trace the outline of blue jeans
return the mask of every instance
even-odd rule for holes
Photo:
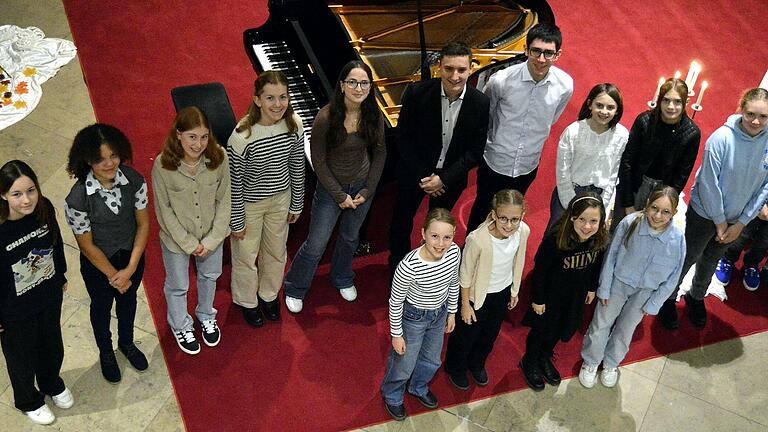
[[[167,317],[169,325],[173,331],[191,330],[193,326],[193,321],[187,310],[187,293],[189,289],[189,265],[190,255],[170,252],[161,241],[162,256],[166,275],[163,289],[167,304]],[[215,319],[217,311],[213,306],[217,280],[222,272],[222,264],[223,246],[221,245],[204,258],[194,257],[196,263],[198,299],[195,314],[200,322]]]
[[[408,392],[414,395],[424,397],[428,391],[428,384],[434,376],[441,364],[441,354],[447,315],[447,308],[445,304],[434,310],[419,309],[406,302],[404,306],[402,325],[406,347],[405,354],[399,355],[391,348],[384,377],[380,389],[384,400],[388,405],[398,406],[403,403],[404,392],[409,381]]]
[[[338,236],[331,264],[331,284],[338,289],[348,288],[354,285],[354,273],[352,269],[352,259],[359,242],[359,230],[365,219],[372,202],[373,197],[369,197],[363,204],[354,209],[342,209],[318,181],[312,203],[310,224],[307,238],[298,251],[285,277],[284,284],[285,295],[300,299],[305,297],[309,289],[317,267],[335,227],[337,221],[340,217]],[[360,181],[354,184],[342,185],[343,190],[352,197],[356,196],[359,191],[365,187],[365,181]]]

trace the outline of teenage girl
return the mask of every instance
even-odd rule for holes
[[[225,152],[210,133],[210,126],[204,113],[196,107],[188,107],[179,111],[167,136],[161,154],[156,158],[152,171],[152,183],[155,200],[155,210],[160,230],[161,249],[166,276],[163,289],[167,304],[167,319],[179,348],[187,354],[197,354],[201,349],[194,333],[193,320],[187,310],[187,294],[189,287],[189,265],[190,255],[195,259],[197,275],[197,303],[195,314],[201,326],[203,342],[208,346],[215,346],[220,342],[221,333],[216,321],[216,310],[213,306],[217,280],[222,271],[222,244],[227,235],[230,215],[230,192],[229,171]]]
[[[436,207],[427,214],[422,229],[423,245],[407,254],[397,267],[393,280],[389,308],[390,332],[392,339],[392,349],[389,356],[381,389],[387,411],[396,420],[403,420],[406,416],[403,400],[405,389],[426,407],[432,409],[438,406],[438,400],[427,386],[440,366],[444,334],[454,330],[459,292],[458,270],[461,253],[459,248],[453,241],[456,222],[448,210]]]
[[[619,163],[630,133],[619,123],[623,114],[623,100],[619,89],[611,83],[602,83],[593,87],[581,107],[577,121],[569,125],[562,133],[558,146],[556,168],[556,187],[551,197],[549,228],[556,222],[572,198],[579,192],[590,191],[597,193],[601,198],[605,207],[609,208],[618,177]]]
[[[568,342],[581,325],[584,305],[592,302],[595,296],[603,254],[609,240],[606,224],[606,217],[602,199],[592,191],[576,195],[570,202],[565,212],[551,230],[547,232],[536,254],[533,275],[532,305],[524,317],[523,324],[532,327],[526,339],[526,350],[520,364],[527,384],[536,391],[543,390],[545,380],[552,385],[559,385],[561,376],[551,360],[558,341]]]
[[[628,141],[620,162],[619,175],[612,225],[612,231],[625,215],[634,213],[636,209],[644,208],[651,191],[660,184],[668,185],[681,192],[685,186],[692,170],[698,153],[701,134],[697,125],[689,118],[685,109],[688,99],[688,87],[683,80],[672,78],[660,86],[655,107],[638,115],[630,131]]]
[[[652,192],[643,211],[630,214],[618,225],[603,264],[597,295],[599,302],[583,344],[582,355],[584,361],[579,376],[580,383],[588,389],[595,385],[598,366],[602,363],[601,381],[605,387],[614,387],[618,379],[618,367],[628,351],[635,329],[645,315],[656,315],[664,302],[676,288],[685,255],[685,241],[683,231],[671,222],[676,212],[679,196],[677,190],[668,186],[663,186]]]
[[[329,103],[318,112],[313,124],[310,143],[312,164],[318,179],[312,204],[311,218],[307,238],[295,256],[284,282],[287,308],[293,313],[300,313],[318,265],[338,221],[339,230],[331,263],[330,281],[344,300],[352,302],[357,298],[357,290],[354,284],[355,273],[352,269],[352,258],[358,246],[360,228],[370,208],[386,160],[386,149],[384,141],[384,119],[377,106],[375,94],[372,90],[373,80],[371,69],[364,63],[354,59],[344,66],[339,75],[334,93]]]
[[[241,307],[245,321],[253,327],[261,327],[263,323],[261,304],[267,320],[276,321],[280,319],[278,293],[282,284],[286,261],[286,245],[289,225],[297,221],[303,209],[305,172],[303,143],[304,138],[301,120],[293,111],[289,98],[287,77],[280,71],[264,71],[255,82],[254,96],[246,114],[239,122],[229,139],[227,149],[230,163],[232,194],[231,198],[232,294],[233,302]]]
[[[526,205],[522,194],[518,191],[505,189],[495,194],[491,202],[491,210],[485,222],[467,236],[460,267],[461,305],[461,319],[457,321],[456,329],[449,337],[445,363],[445,368],[451,382],[461,390],[469,389],[468,370],[476,384],[486,386],[489,380],[485,366],[486,361],[492,350],[507,311],[516,307],[525,260],[526,246],[531,229],[523,221]]]
[[[64,352],[60,322],[63,294],[67,287],[65,258],[62,239],[51,202],[43,196],[36,175],[25,162],[13,160],[4,164],[0,170],[0,338],[13,394],[15,407],[25,413],[33,423],[50,425],[56,418],[45,402],[45,396],[50,395],[55,406],[65,409],[70,408],[74,402],[71,392],[66,387],[60,375]]]
[[[65,201],[65,212],[69,226],[73,231],[80,250],[80,271],[90,298],[90,319],[99,352],[102,376],[113,385],[122,379],[114,354],[110,327],[112,304],[116,304],[118,348],[138,372],[148,368],[147,357],[135,346],[133,333],[137,302],[136,294],[144,271],[144,251],[149,233],[147,185],[142,175],[125,164],[132,156],[131,146],[126,136],[114,126],[97,123],[78,131],[69,153],[67,171],[77,179]]]
[[[701,165],[696,175],[686,216],[685,238],[687,250],[681,278],[687,273],[692,264],[697,264],[690,291],[685,295],[689,321],[699,329],[706,325],[707,315],[703,299],[719,259],[731,243],[739,237],[743,228],[758,215],[768,196],[768,133],[765,129],[768,122],[768,90],[755,88],[745,92],[739,103],[740,114],[731,115],[707,140]],[[662,324],[669,329],[677,328],[677,317],[674,298],[670,297],[658,315]]]

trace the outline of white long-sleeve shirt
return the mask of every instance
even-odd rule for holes
[[[579,120],[569,125],[563,132],[560,138],[558,146],[556,168],[556,180],[559,200],[563,207],[567,208],[571,199],[575,197],[574,185],[586,186],[593,185],[602,189],[602,201],[607,209],[613,195],[617,181],[621,157],[629,136],[628,130],[620,124],[602,133],[598,134],[591,129],[586,120]]]

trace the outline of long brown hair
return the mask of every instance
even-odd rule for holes
[[[608,245],[609,239],[609,234],[606,228],[606,212],[601,198],[595,192],[583,192],[578,194],[570,201],[566,210],[560,217],[552,229],[556,237],[556,245],[559,250],[570,250],[575,248],[581,241],[574,227],[574,219],[579,217],[583,212],[589,208],[595,208],[599,209],[600,215],[600,222],[597,232],[587,240],[590,244],[589,249],[593,251],[599,250],[604,248]]]
[[[0,169],[0,195],[6,195],[14,183],[20,177],[25,176],[31,179],[38,193],[38,200],[34,210],[33,214],[38,223],[41,227],[47,225],[54,235],[51,236],[52,244],[56,244],[59,237],[59,233],[53,233],[53,227],[50,223],[52,217],[56,217],[49,210],[44,196],[40,187],[38,179],[35,173],[29,165],[20,160],[11,160],[3,165]],[[0,199],[0,225],[8,220],[10,214],[10,210],[8,201],[4,199]]]
[[[209,130],[209,136],[207,146],[202,155],[209,160],[205,166],[210,170],[214,170],[220,166],[224,159],[224,151],[218,143],[213,133],[210,133],[211,129],[207,118],[203,112],[198,108],[194,106],[190,106],[179,111],[173,123],[165,140],[163,149],[161,155],[161,164],[164,169],[174,171],[179,167],[184,156],[184,150],[178,137],[178,133],[182,133],[200,127],[205,128]]]
[[[260,97],[264,90],[264,88],[267,84],[280,85],[285,86],[288,92],[288,80],[283,72],[276,70],[268,70],[261,73],[254,82],[254,96]],[[261,116],[261,109],[256,104],[253,99],[248,107],[246,115],[239,121],[235,131],[239,133],[247,132],[246,138],[250,136],[250,128],[260,120]],[[298,126],[294,118],[294,111],[289,99],[288,107],[282,117],[285,121],[289,133],[296,133],[298,130]]]
[[[342,69],[339,75],[334,93],[329,103],[329,126],[327,134],[327,141],[330,148],[337,147],[346,139],[347,133],[344,124],[346,109],[342,90],[343,82],[352,70],[357,68],[364,70],[371,84],[369,93],[361,104],[361,112],[359,132],[362,137],[368,144],[369,152],[375,144],[383,145],[383,143],[377,143],[378,132],[383,119],[378,109],[374,92],[373,79],[370,67],[361,61],[354,60],[347,63]]]
[[[643,219],[653,203],[660,198],[667,197],[670,201],[673,210],[677,208],[679,201],[679,194],[675,188],[668,186],[660,185],[651,192],[644,208],[631,224],[626,233],[622,241],[624,248],[628,247],[630,238],[631,238],[640,222]]]

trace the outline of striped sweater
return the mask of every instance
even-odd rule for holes
[[[290,134],[284,120],[272,126],[254,125],[250,128],[250,136],[245,132],[240,133],[233,131],[228,141],[227,150],[229,156],[231,184],[231,213],[230,226],[233,232],[245,230],[245,202],[257,202],[291,188],[290,213],[298,214],[303,210],[305,173],[303,128],[300,117],[294,114],[298,129],[297,133]]]
[[[459,287],[458,271],[461,253],[459,248],[454,242],[439,261],[429,262],[422,259],[419,254],[421,246],[407,254],[397,267],[393,280],[389,308],[390,332],[392,337],[403,337],[402,323],[403,308],[406,301],[413,306],[420,309],[434,310],[442,306],[447,300],[448,306],[448,313],[456,313],[458,307]]]

